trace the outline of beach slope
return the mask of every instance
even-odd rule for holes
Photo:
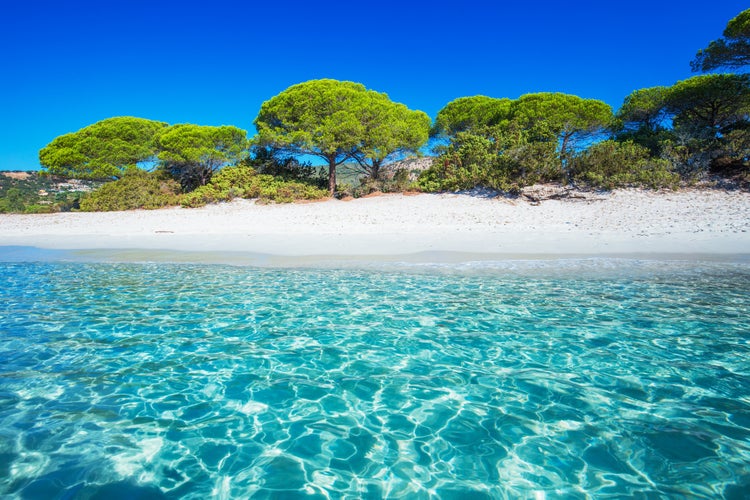
[[[620,190],[609,193],[591,194],[581,199],[547,200],[536,204],[523,199],[457,194],[384,195],[347,201],[331,200],[305,204],[263,205],[247,199],[195,209],[174,208],[150,211],[95,213],[65,213],[38,215],[0,215],[0,245],[76,250],[123,249],[205,252],[237,252],[292,257],[318,256],[381,257],[443,253],[481,257],[652,254],[687,255],[704,254],[727,255],[750,254],[750,193],[715,190],[685,190],[677,192],[652,192],[640,190]]]

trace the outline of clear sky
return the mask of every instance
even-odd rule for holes
[[[356,81],[434,117],[440,108],[457,97],[480,94],[514,98],[528,92],[557,91],[603,100],[616,109],[633,89],[670,84],[692,76],[689,65],[696,51],[721,35],[727,21],[749,6],[746,1],[725,0],[533,1],[478,1],[426,2],[381,0],[373,2],[206,0],[197,1],[121,0],[0,0],[0,170],[38,169],[37,151],[57,136],[112,116],[130,115],[175,123],[239,126],[254,134],[253,121],[262,103],[295,83],[321,78]]]

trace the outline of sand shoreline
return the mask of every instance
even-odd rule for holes
[[[331,200],[315,203],[283,205],[261,205],[245,199],[198,209],[174,208],[150,211],[32,215],[0,215],[0,246],[19,246],[66,250],[138,250],[248,254],[289,258],[321,256],[329,258],[392,258],[411,255],[429,259],[441,254],[446,258],[489,258],[516,257],[623,255],[750,255],[750,192],[695,190],[658,193],[640,190],[619,190],[587,200],[549,200],[536,204],[518,200],[454,194],[390,195],[347,201]]]

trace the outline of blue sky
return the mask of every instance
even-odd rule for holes
[[[745,1],[645,1],[509,2],[491,1],[435,2],[385,1],[371,2],[289,1],[261,2],[215,0],[192,3],[151,0],[45,1],[0,0],[0,138],[0,170],[38,169],[37,151],[57,136],[112,116],[131,115],[174,123],[188,122],[206,125],[235,125],[254,133],[253,121],[262,103],[293,84],[312,79],[327,78],[356,81],[434,117],[438,110],[454,98],[478,94],[515,98],[527,92],[556,91],[604,100],[616,109],[633,89],[670,84],[691,76],[689,63],[697,50],[721,35],[726,22],[748,6]]]

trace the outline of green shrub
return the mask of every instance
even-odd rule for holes
[[[3,211],[8,212],[22,213],[25,209],[26,205],[25,203],[23,191],[16,187],[12,187],[5,192],[2,205]]]
[[[126,173],[121,179],[107,183],[85,196],[80,203],[81,211],[114,211],[138,209],[156,209],[179,204],[180,185],[166,174],[159,171],[151,173],[141,170],[135,170]]]
[[[421,173],[417,183],[421,190],[430,192],[437,191],[452,191],[470,189],[480,185],[486,185],[489,179],[489,173],[497,167],[499,156],[494,142],[485,137],[465,132],[459,132],[451,141],[450,145],[435,160],[432,166]]]
[[[570,168],[573,181],[595,188],[613,189],[619,187],[677,188],[680,178],[678,174],[672,170],[670,161],[652,157],[648,148],[631,142],[618,142],[609,140],[594,145],[571,161]]]
[[[59,211],[58,207],[52,204],[33,204],[25,207],[23,213],[28,214],[44,214],[55,213]]]
[[[324,198],[328,196],[327,191],[310,184],[298,181],[288,181],[266,174],[259,174],[251,167],[244,165],[240,165],[232,167],[226,167],[216,174],[208,184],[182,196],[181,203],[183,207],[194,208],[208,204],[240,198],[250,199],[257,198],[265,202],[287,203],[299,200],[311,200]]]
[[[411,172],[406,169],[397,169],[391,174],[382,176],[378,179],[374,179],[368,176],[363,176],[356,187],[346,184],[339,184],[337,187],[337,194],[344,196],[350,195],[356,198],[362,197],[376,192],[389,193],[401,193],[407,191],[412,191],[419,188],[410,178]]]
[[[67,212],[80,209],[80,204],[82,193],[80,192],[58,192],[54,199],[54,204],[56,207],[56,211]]]
[[[710,168],[710,174],[735,181],[741,186],[746,188],[750,186],[750,127],[749,123],[744,128],[732,130],[726,133],[723,137],[723,148],[720,155],[713,159]]]
[[[524,142],[509,147],[504,153],[501,158],[497,185],[489,186],[503,190],[510,190],[545,182],[564,182],[565,178],[560,157],[554,142]]]
[[[465,190],[480,186],[505,191],[515,191],[521,187],[540,182],[560,181],[562,177],[561,162],[554,142],[530,141],[520,138],[500,134],[496,137],[485,137],[465,132],[458,132],[449,145],[435,160],[430,168],[422,172],[417,182],[419,189],[430,192]]]
[[[327,191],[305,183],[293,181],[283,181],[276,179],[270,181],[261,183],[260,190],[259,199],[266,201],[271,201],[279,203],[287,203],[300,200],[314,200],[328,197]]]

